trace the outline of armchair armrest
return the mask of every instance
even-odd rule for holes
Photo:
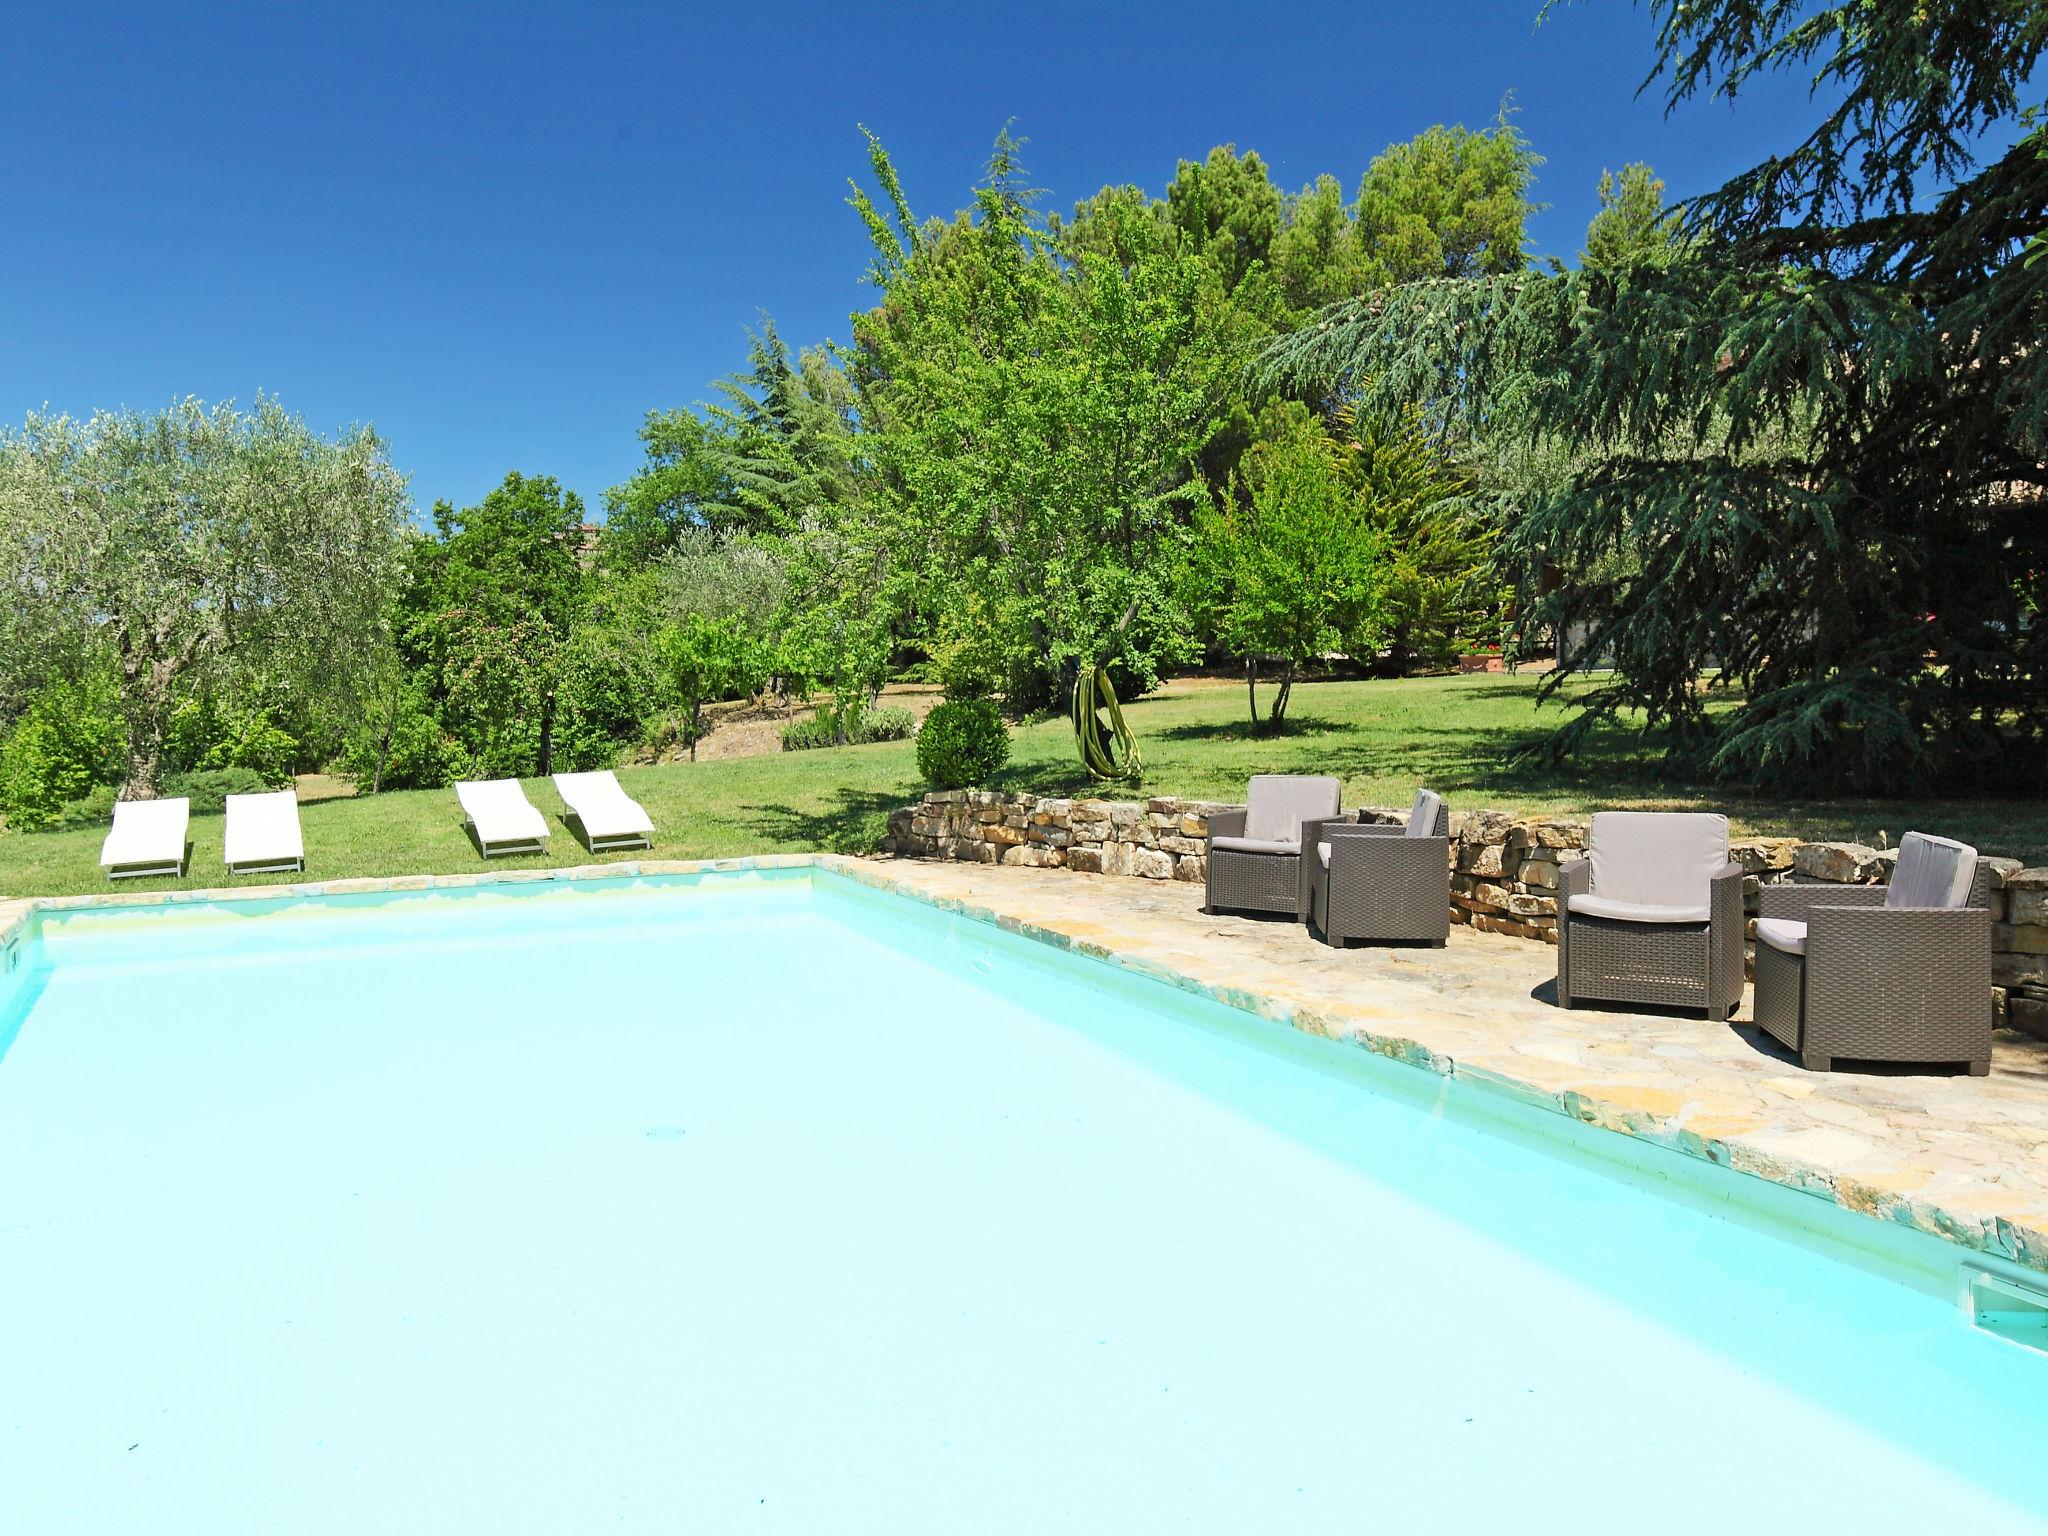
[[[1806,999],[1803,1051],[1810,1057],[1970,1062],[1974,1073],[1988,1070],[1992,1031],[1992,923],[1985,908],[1909,908],[1830,906],[1810,907],[1805,973]]]
[[[1888,888],[1881,885],[1816,884],[1812,885],[1769,884],[1759,887],[1759,917],[1811,922],[1814,910],[1825,908],[1854,908],[1865,909],[1883,907]]]
[[[1557,889],[1560,918],[1565,914],[1568,897],[1590,893],[1591,869],[1590,858],[1580,857],[1560,865]]]
[[[1347,820],[1342,822],[1330,824],[1330,833],[1350,837],[1381,837],[1402,838],[1407,836],[1405,827],[1397,824],[1367,823]]]
[[[1729,859],[1710,881],[1710,900],[1708,1006],[1709,1016],[1724,1019],[1739,1005],[1746,978],[1745,950],[1746,930],[1744,892],[1746,873],[1741,864]]]
[[[1243,836],[1249,808],[1240,806],[1211,813],[1208,818],[1208,838],[1212,839],[1218,836]]]
[[[1309,909],[1310,892],[1318,874],[1319,867],[1318,844],[1331,838],[1335,834],[1355,829],[1349,818],[1341,815],[1336,817],[1310,819],[1300,824],[1301,856],[1298,862],[1298,910],[1305,914]]]

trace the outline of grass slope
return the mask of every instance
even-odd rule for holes
[[[1287,736],[1268,739],[1247,729],[1242,689],[1186,682],[1126,707],[1148,768],[1143,792],[1234,801],[1253,772],[1325,772],[1345,780],[1347,804],[1405,805],[1419,781],[1446,793],[1454,806],[1583,813],[1606,807],[1721,809],[1744,831],[1890,842],[1914,827],[1960,836],[1991,852],[2048,859],[2048,805],[2040,801],[1772,802],[1659,780],[1653,754],[1628,732],[1612,731],[1576,762],[1557,769],[1516,759],[1515,748],[1538,739],[1558,720],[1556,710],[1538,711],[1530,677],[1474,676],[1301,685]],[[621,770],[619,778],[661,827],[653,857],[690,858],[801,850],[864,851],[876,843],[890,808],[911,802],[920,791],[911,742]],[[355,876],[461,872],[485,867],[463,828],[453,791],[436,790],[323,801],[301,807],[308,866],[305,875],[228,876],[220,863],[221,818],[194,817],[189,885],[276,883]],[[100,829],[0,836],[0,896],[64,894],[108,889],[97,865]],[[1015,732],[1012,764],[993,787],[1077,794],[1094,792],[1075,763],[1067,724],[1057,719]],[[556,828],[548,856],[493,859],[493,868],[594,863],[560,819],[562,805],[551,784],[534,779],[527,792]],[[135,879],[122,888],[166,888],[180,882]]]

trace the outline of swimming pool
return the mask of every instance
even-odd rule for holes
[[[1545,1530],[1624,1522],[1666,1529],[2048,1530],[2048,1357],[1971,1328],[1943,1283],[1974,1255],[1342,1047],[828,874],[801,870],[734,877],[489,886],[458,892],[48,913],[8,976],[0,1062],[0,1530],[39,1532]]]

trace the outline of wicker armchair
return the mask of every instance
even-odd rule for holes
[[[1419,788],[1406,826],[1344,821],[1313,821],[1303,824],[1302,913],[1333,948],[1355,940],[1447,944],[1449,925],[1449,863],[1448,810],[1441,796]]]
[[[1755,957],[1755,1011],[1758,1027],[1798,1054],[1804,1067],[1827,1072],[1837,1058],[1866,1061],[1966,1064],[1973,1076],[1989,1072],[1993,1028],[1989,869],[1968,845],[1911,832],[1901,841],[1896,870],[1888,886],[1772,885],[1761,888]]]
[[[1744,981],[1743,870],[1729,859],[1726,817],[1707,813],[1604,812],[1592,817],[1588,856],[1563,865],[1559,872],[1558,1002],[1567,1009],[1584,1000],[1699,1008],[1709,1018],[1726,1018],[1739,1005]]]
[[[1341,785],[1334,777],[1262,775],[1251,778],[1246,806],[1211,815],[1206,853],[1206,904],[1209,911],[1255,911],[1302,916],[1302,826],[1306,822],[1340,815]]]

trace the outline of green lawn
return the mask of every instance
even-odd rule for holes
[[[2048,862],[2048,805],[2041,800],[1922,802],[1777,802],[1658,781],[1651,757],[1625,732],[1612,732],[1579,761],[1557,770],[1515,760],[1514,747],[1542,736],[1557,712],[1536,710],[1533,678],[1474,676],[1298,686],[1289,734],[1274,740],[1247,730],[1242,689],[1184,683],[1127,707],[1148,767],[1144,793],[1235,800],[1253,771],[1328,771],[1346,781],[1346,803],[1404,805],[1419,781],[1446,792],[1455,808],[1482,805],[1581,813],[1604,807],[1722,808],[1743,831],[1893,841],[1915,826],[1965,838],[1988,850]],[[887,744],[620,771],[620,779],[660,826],[655,857],[688,858],[816,849],[854,852],[874,846],[889,808],[912,801],[919,791],[912,743]],[[306,875],[228,877],[220,864],[221,824],[217,816],[194,817],[190,884],[215,885],[484,869],[463,829],[452,789],[324,801],[301,807],[308,862]],[[100,829],[0,836],[0,894],[11,897],[107,890],[97,865]],[[1012,764],[995,787],[1087,794],[1064,720],[1016,731]],[[559,818],[562,807],[550,783],[529,780],[528,794],[557,827],[549,856],[493,859],[491,868],[592,863]],[[137,879],[124,888],[164,888],[177,882]]]

